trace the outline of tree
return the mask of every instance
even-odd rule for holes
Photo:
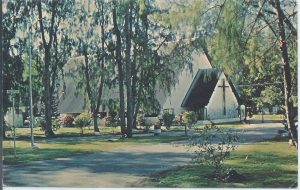
[[[3,19],[2,4],[2,0],[0,0],[0,137],[1,141],[0,150],[1,148],[0,155],[1,159],[3,155],[3,143],[4,125],[4,118],[3,101],[3,38],[2,40],[3,34],[3,29],[2,31],[3,25]],[[3,176],[3,171],[1,168],[0,175],[1,176]],[[2,189],[3,182],[1,182],[1,186],[0,186]],[[1,161],[1,166],[3,162],[4,161]]]
[[[286,116],[288,128],[290,132],[291,136],[292,139],[296,147],[298,146],[298,136],[297,129],[294,122],[292,114],[291,89],[292,84],[291,81],[291,75],[289,59],[287,47],[287,41],[285,33],[285,28],[283,20],[285,19],[284,13],[283,12],[281,8],[279,0],[274,0],[276,1],[270,1],[270,2],[276,9],[278,18],[279,38],[279,46],[281,53],[284,70],[284,84],[285,104]]]
[[[226,74],[237,84],[241,84],[240,91],[246,105],[251,106],[257,106],[262,99],[257,97],[273,91],[273,98],[280,96],[281,92],[277,89],[285,89],[285,107],[288,120],[292,120],[291,107],[291,103],[290,99],[295,99],[296,93],[295,89],[297,85],[296,77],[297,73],[295,68],[297,64],[295,49],[296,51],[297,31],[295,26],[296,18],[296,1],[292,0],[281,2],[273,0],[251,1],[234,1],[221,0],[217,1],[209,1],[193,2],[186,4],[175,3],[171,7],[171,11],[165,14],[162,18],[168,21],[171,25],[179,30],[183,31],[182,28],[186,28],[187,32],[181,32],[189,38],[195,38],[194,42],[195,48],[202,49],[214,66],[222,67]],[[295,127],[292,122],[288,122],[290,130],[295,141]],[[265,87],[264,83],[275,84],[276,88]],[[284,61],[284,70],[280,66],[280,56]],[[288,56],[290,57],[291,67],[289,63]],[[290,81],[289,77],[295,79]],[[284,81],[284,85],[279,86]],[[176,15],[176,19],[172,18]]]
[[[88,97],[92,114],[93,116],[94,132],[100,132],[97,121],[100,105],[103,103],[102,98],[103,91],[107,89],[107,85],[110,81],[109,77],[113,78],[112,71],[114,68],[111,63],[109,52],[106,44],[109,42],[109,31],[107,30],[108,26],[108,16],[109,10],[105,7],[110,4],[103,1],[97,0],[91,4],[90,2],[86,5],[82,5],[82,3],[76,3],[76,12],[68,21],[70,37],[75,45],[73,48],[77,51],[74,55],[78,57],[79,62],[75,64],[80,64],[73,77],[77,78],[77,88],[85,91]],[[76,20],[76,22],[72,21]]]
[[[44,50],[44,68],[43,73],[44,93],[45,114],[46,127],[45,125],[45,135],[48,136],[54,136],[54,134],[52,128],[52,123],[51,116],[52,118],[51,108],[51,104],[50,99],[51,101],[50,88],[50,69],[51,55],[51,51],[54,33],[54,28],[56,12],[56,1],[52,1],[51,4],[50,12],[51,16],[50,26],[47,35],[49,35],[49,41],[47,42],[45,37],[46,33],[44,26],[43,17],[42,4],[41,0],[37,2],[38,9],[39,21],[40,29],[42,37],[42,42]]]
[[[118,23],[117,20],[117,11],[118,5],[116,1],[114,1],[112,12],[113,18],[114,33],[116,37],[115,48],[115,57],[117,65],[118,70],[119,94],[119,102],[120,100],[119,107],[119,112],[121,131],[123,137],[126,133],[125,113],[125,109],[124,90],[124,85],[123,83],[124,79],[124,75],[122,57],[122,50],[121,33],[119,29]]]
[[[8,2],[4,2],[6,6],[6,12],[2,12],[2,22],[3,26],[2,29],[3,33],[2,38],[2,53],[3,59],[6,63],[2,65],[3,67],[3,105],[4,113],[6,113],[8,107],[11,106],[6,90],[11,89],[16,89],[21,91],[20,96],[17,96],[16,101],[16,105],[19,106],[21,102],[20,100],[24,100],[24,96],[21,95],[26,91],[23,87],[24,83],[22,76],[23,71],[25,66],[23,58],[26,50],[26,45],[23,34],[22,29],[24,30],[24,16],[28,11],[24,8],[26,3],[22,2],[6,1]],[[5,130],[2,135],[5,136]]]
[[[58,24],[60,19],[66,18],[72,7],[72,1],[61,2],[59,1],[43,2],[40,0],[36,2],[38,11],[39,30],[40,32],[44,56],[43,81],[44,90],[44,94],[43,98],[45,107],[45,119],[46,123],[45,130],[45,136],[53,136],[54,134],[52,128],[51,120],[52,114],[51,100],[54,89],[55,84],[54,80],[56,77],[57,60],[52,61],[54,57],[52,53],[54,48],[53,47],[57,42]],[[53,78],[52,76],[53,87],[51,87],[51,71]]]
[[[118,14],[114,14],[114,30],[116,37],[116,60],[118,67],[120,94],[122,96],[123,85],[120,81],[124,81],[126,89],[127,121],[127,125],[126,132],[128,137],[132,137],[132,129],[136,127],[137,114],[141,109],[146,113],[159,113],[160,106],[156,96],[159,89],[164,89],[166,93],[170,92],[171,85],[174,84],[175,73],[173,68],[182,69],[187,65],[184,63],[190,63],[188,59],[190,51],[187,47],[188,45],[179,40],[168,44],[172,39],[172,31],[162,22],[157,22],[158,15],[165,10],[160,10],[154,2],[148,1],[125,1],[120,9],[115,2],[115,8],[118,8]],[[118,25],[117,21],[124,23],[124,27]],[[122,104],[120,100],[120,111],[123,110]],[[122,125],[122,116],[121,118],[121,127]]]

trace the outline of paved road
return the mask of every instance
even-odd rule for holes
[[[50,187],[130,187],[135,186],[152,174],[179,166],[187,164],[191,161],[192,154],[186,151],[185,147],[177,145],[185,142],[179,143],[165,143],[153,145],[145,144],[136,146],[126,147],[121,149],[93,154],[83,155],[44,161],[36,161],[25,165],[13,166],[4,166],[4,184],[10,186]],[[281,124],[266,123],[264,124],[251,124],[237,130],[242,136],[242,143],[249,143],[272,137],[277,134],[277,130],[282,128]],[[178,135],[180,132],[163,133],[163,135]]]

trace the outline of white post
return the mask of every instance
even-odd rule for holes
[[[16,128],[14,120],[14,117],[15,113],[14,115],[15,109],[15,99],[14,94],[12,98],[13,98],[13,122],[14,136],[14,158],[16,161]]]

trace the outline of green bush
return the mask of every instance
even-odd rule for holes
[[[163,120],[164,124],[167,128],[168,130],[172,124],[175,117],[175,115],[173,114],[168,113],[164,113],[163,116]]]
[[[46,122],[44,117],[38,117],[36,120],[36,122],[34,124],[35,127],[40,127],[41,132],[42,131],[45,131]],[[60,119],[58,118],[52,118],[52,130],[55,131],[59,129],[61,127],[62,123]]]
[[[46,122],[44,117],[38,117],[36,118],[35,127],[40,127],[43,132],[45,130]]]
[[[118,122],[116,115],[115,117],[111,116],[107,116],[103,119],[105,119],[105,126],[108,127],[115,127],[119,126],[119,120]]]
[[[136,121],[137,121],[137,125],[140,126],[144,126],[145,124],[145,119],[143,115],[138,115]]]
[[[182,118],[185,123],[189,126],[191,127],[191,125],[197,121],[197,116],[196,112],[192,111],[187,111],[183,113],[183,118]]]
[[[226,171],[223,166],[226,159],[230,156],[230,152],[236,149],[238,145],[239,137],[236,132],[227,129],[221,128],[213,124],[211,125],[206,125],[203,130],[200,130],[198,134],[193,135],[190,140],[189,146],[196,155],[193,159],[194,163],[199,164],[205,164],[213,166],[214,168],[213,176],[220,179],[224,176],[224,172]]]
[[[82,135],[83,135],[83,131],[84,127],[89,126],[92,120],[92,115],[89,113],[81,113],[81,114],[76,117],[75,116],[74,122],[76,127],[80,128],[81,134]]]

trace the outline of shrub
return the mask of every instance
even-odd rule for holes
[[[41,131],[45,131],[46,121],[44,117],[39,117],[37,118],[36,119],[36,120],[34,124],[35,127],[40,127],[40,128]],[[62,124],[60,119],[58,118],[52,118],[52,130],[55,131],[59,129],[60,128]]]
[[[92,120],[91,117],[92,119],[92,115],[89,113],[81,113],[81,114],[77,116],[74,120],[75,126],[79,128],[80,128],[81,135],[83,135],[83,131],[84,127],[88,126],[88,124],[89,126]]]
[[[60,119],[58,118],[53,118],[52,121],[52,127],[53,131],[55,131],[59,129],[61,127],[62,123]]]
[[[74,118],[72,115],[65,115],[63,118],[63,126],[68,127],[72,127],[73,126]]]
[[[192,111],[187,111],[183,113],[183,118],[182,118],[185,123],[190,127],[193,126],[191,125],[197,121],[197,116],[196,112]]]
[[[116,118],[118,117],[107,116],[103,119],[105,119],[105,126],[108,127],[115,127],[119,126],[119,122]]]
[[[140,126],[144,126],[145,124],[145,119],[143,115],[138,115],[137,118],[137,125]]]
[[[230,156],[230,152],[236,149],[239,138],[239,136],[231,130],[226,129],[217,127],[216,125],[212,124],[213,125],[208,125],[204,127],[204,129],[199,131],[199,134],[193,135],[190,141],[189,146],[191,150],[197,154],[193,159],[194,163],[199,164],[205,164],[210,165],[214,167],[214,171],[213,173],[214,177],[221,178],[224,174],[225,170],[223,166],[225,160]]]
[[[46,122],[44,117],[38,117],[36,118],[35,127],[40,127],[43,132],[45,130]]]
[[[167,128],[168,130],[172,124],[175,117],[175,115],[173,114],[168,113],[164,113],[163,116],[163,120],[164,124]]]

